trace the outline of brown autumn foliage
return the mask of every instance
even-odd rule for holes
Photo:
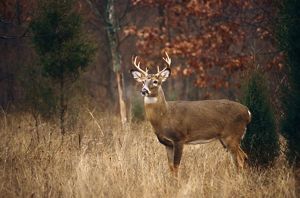
[[[276,49],[272,30],[274,23],[276,23],[276,11],[274,2],[267,0],[262,1],[258,0],[251,0],[239,1],[235,0],[223,1],[218,0],[204,1],[192,0],[186,1],[150,0],[141,1],[139,0],[131,0],[134,6],[144,10],[154,9],[156,12],[152,19],[155,23],[138,26],[132,23],[124,29],[124,35],[134,35],[136,39],[136,46],[139,52],[144,56],[155,58],[160,57],[165,50],[173,57],[176,57],[175,65],[173,65],[173,74],[187,76],[195,75],[195,80],[194,84],[199,87],[204,87],[211,86],[217,88],[233,86],[228,83],[238,84],[234,79],[238,73],[245,70],[253,64],[253,63],[263,65],[265,70],[270,69],[276,70],[282,68],[282,54]],[[149,62],[150,65],[155,63]]]

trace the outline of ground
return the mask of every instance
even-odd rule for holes
[[[178,179],[173,178],[168,169],[167,160],[164,148],[157,140],[148,122],[131,123],[123,129],[118,118],[102,112],[94,113],[92,117],[88,112],[82,112],[77,122],[68,129],[68,134],[63,137],[59,134],[59,127],[53,123],[40,122],[38,132],[41,140],[37,141],[37,133],[34,120],[28,115],[11,115],[3,114],[0,119],[0,197],[295,197],[295,183],[293,170],[288,166],[283,156],[278,159],[274,167],[266,170],[254,170],[249,168],[237,174],[228,152],[223,149],[222,145],[218,142],[195,146],[191,145],[185,146]]]

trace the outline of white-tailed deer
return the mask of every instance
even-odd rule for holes
[[[140,68],[140,62],[137,64],[137,56],[133,61],[135,68],[130,71],[135,80],[143,84],[141,93],[144,97],[144,106],[147,120],[149,120],[160,143],[162,143],[166,148],[169,166],[172,172],[177,176],[184,145],[185,144],[201,144],[210,142],[214,140],[219,140],[225,148],[229,150],[238,169],[243,168],[245,159],[247,159],[247,156],[240,147],[240,143],[246,130],[247,125],[251,119],[251,115],[247,107],[237,102],[226,100],[213,100],[191,101],[166,101],[161,85],[171,75],[171,68],[170,70],[171,60],[166,52],[166,57],[163,58],[167,65],[162,71],[158,70],[156,74],[148,74],[148,69],[144,70]]]

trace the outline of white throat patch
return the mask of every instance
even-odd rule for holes
[[[158,98],[156,97],[146,97],[148,96],[144,97],[144,103],[147,104],[152,104],[157,102],[158,100]]]

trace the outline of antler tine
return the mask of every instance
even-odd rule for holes
[[[137,63],[137,57],[136,55],[133,61],[133,65],[137,68],[136,69],[146,76],[148,75],[148,69],[147,67],[145,71],[140,68],[140,62]]]
[[[167,53],[168,52],[165,52],[166,56],[167,57],[163,57],[163,59],[167,64],[167,66],[163,69],[161,70],[160,71],[159,66],[157,66],[157,74],[159,74],[164,71],[168,68],[169,68],[171,64],[171,60]]]
[[[169,57],[167,52],[165,52],[166,58],[164,56],[163,59],[167,64],[169,68],[171,64],[171,60],[170,57]]]

